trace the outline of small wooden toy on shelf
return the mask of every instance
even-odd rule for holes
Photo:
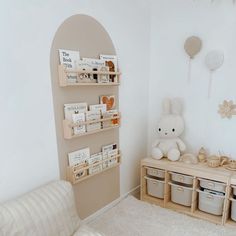
[[[200,163],[202,163],[206,162],[207,154],[206,155],[206,150],[202,147],[201,147],[198,154],[198,159]]]
[[[220,166],[221,164],[221,157],[216,155],[212,155],[208,157],[207,160],[207,165],[212,168],[215,168]]]
[[[184,154],[180,157],[179,161],[187,164],[196,164],[198,163],[198,159],[197,156],[191,153],[188,153]]]

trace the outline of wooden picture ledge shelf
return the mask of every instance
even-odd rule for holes
[[[59,82],[60,87],[64,87],[83,86],[118,86],[121,84],[118,82],[100,83],[74,83],[68,82],[67,77],[67,76],[69,73],[73,73],[77,75],[78,76],[85,73],[93,75],[117,75],[118,77],[118,81],[119,81],[121,73],[119,72],[100,71],[82,70],[71,70],[66,68],[65,65],[58,65],[58,69],[59,77],[58,75],[59,81]]]
[[[97,133],[102,132],[116,128],[120,127],[120,120],[121,116],[120,112],[118,116],[116,116],[107,118],[103,118],[95,120],[80,122],[74,123],[66,119],[64,120],[63,121],[64,138],[66,139],[70,139],[77,138],[79,137]],[[109,127],[99,129],[82,133],[80,134],[74,134],[74,132],[73,127],[77,127],[79,126],[91,124],[101,122],[107,121],[111,121],[116,119],[118,124],[112,125]]]
[[[187,164],[180,162],[171,162],[165,158],[161,160],[156,160],[152,158],[146,158],[141,160],[141,187],[140,196],[141,200],[166,208],[195,217],[202,219],[207,220],[213,223],[222,225],[231,226],[236,228],[236,221],[233,221],[230,216],[231,202],[233,190],[232,186],[236,184],[236,171],[232,171],[228,170],[223,167],[213,168],[208,167],[206,163],[192,164]],[[223,199],[223,211],[222,215],[215,215],[199,210],[198,206],[199,196],[199,192],[203,192],[200,189],[200,182],[202,179],[213,182],[222,184],[225,188],[225,195],[221,197],[219,195],[218,197]],[[193,184],[191,188],[192,192],[191,204],[189,207],[175,203],[171,201],[171,189],[170,185],[171,179],[171,173],[176,173],[190,176],[193,180]],[[148,194],[147,180],[151,178],[155,181],[155,177],[151,176],[147,174],[148,169],[164,171],[164,197],[163,199],[152,196]]]
[[[120,165],[121,163],[121,154],[119,151],[119,154],[115,156],[112,156],[108,158],[102,160],[93,164],[81,167],[79,166],[68,167],[67,174],[67,180],[71,182],[73,184],[77,184],[96,175],[103,173],[103,172],[116,167]],[[109,166],[105,168],[102,168],[102,170],[98,172],[92,174],[88,174],[88,169],[99,165],[103,165],[104,163],[114,159],[116,159],[116,163]],[[80,172],[85,172],[85,175],[82,177],[78,178],[76,177],[78,173],[82,173]]]

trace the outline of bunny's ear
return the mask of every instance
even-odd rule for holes
[[[182,104],[181,99],[177,98],[176,98],[172,100],[171,108],[172,114],[179,115],[183,114],[182,113]]]
[[[171,100],[167,98],[163,100],[163,114],[166,115],[170,114],[171,110]]]

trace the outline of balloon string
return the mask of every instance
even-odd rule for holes
[[[210,71],[209,85],[208,88],[208,99],[209,99],[211,94],[212,80],[212,71]]]
[[[188,72],[188,83],[192,82],[191,81],[191,58],[189,58]]]

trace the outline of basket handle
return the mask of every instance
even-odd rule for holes
[[[211,195],[209,194],[208,193],[207,198],[213,200],[215,198]]]
[[[184,191],[183,187],[178,187],[177,190],[180,191]]]

